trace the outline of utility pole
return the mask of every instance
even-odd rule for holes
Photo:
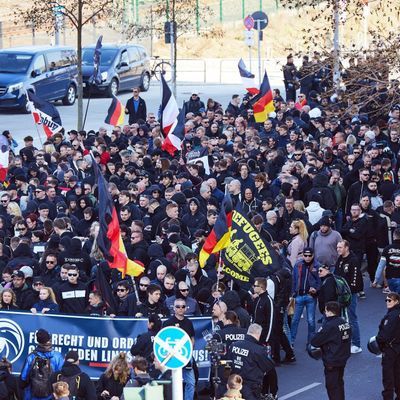
[[[220,0],[219,3],[219,18],[221,24],[223,21],[223,0]]]
[[[245,0],[242,0],[242,19],[246,18],[245,17]]]
[[[150,56],[153,57],[153,27],[154,29],[153,23],[154,25],[153,16],[153,9],[151,4],[150,9]]]
[[[335,0],[334,5],[334,35],[333,42],[334,46],[333,53],[334,62],[333,81],[336,94],[338,94],[340,87],[340,79],[341,81],[340,72],[340,53],[339,30],[340,19],[339,10],[339,0]]]

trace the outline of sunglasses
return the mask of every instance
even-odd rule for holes
[[[386,297],[385,302],[389,303],[395,301],[393,299],[387,298]]]
[[[53,261],[46,261],[46,264],[54,264],[57,262]]]
[[[189,292],[189,289],[178,289],[182,292]]]
[[[76,273],[68,273],[68,276],[71,277],[76,277],[79,275]]]
[[[175,308],[182,309],[186,308],[186,306],[184,305],[175,305]]]
[[[127,290],[125,289],[118,289],[115,291],[120,292],[124,292]]]
[[[308,255],[304,254],[303,256],[309,258],[314,256],[312,255]]]
[[[7,203],[9,201],[7,200],[1,200],[1,203]]]
[[[40,286],[45,285],[41,282],[37,282],[33,283],[33,286]]]
[[[146,284],[138,284],[142,287],[147,287],[150,285]]]

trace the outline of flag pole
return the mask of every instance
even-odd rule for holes
[[[36,129],[37,133],[41,146],[42,148],[43,146],[43,144],[40,133],[38,129],[37,125],[34,120],[34,125]],[[26,95],[27,104],[29,103],[33,104],[29,98],[27,90],[25,88],[25,97]],[[32,118],[33,118],[32,113],[31,106],[29,107],[29,111],[30,113]]]
[[[91,98],[92,87],[92,83],[93,82],[89,83],[89,91],[87,104],[85,112],[84,119],[82,127],[82,130],[84,130],[87,117],[89,107]]]

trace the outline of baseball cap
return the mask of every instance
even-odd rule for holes
[[[305,249],[304,247],[303,254],[304,255],[313,255],[314,253],[313,249],[310,247],[306,247]]]
[[[312,167],[308,169],[308,174],[318,175],[316,174],[318,174],[318,170],[314,167]]]
[[[18,271],[14,271],[12,275],[12,277],[25,278],[25,275],[23,271],[19,270]]]

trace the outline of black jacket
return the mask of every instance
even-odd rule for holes
[[[314,177],[313,182],[313,186],[311,190],[307,193],[305,197],[305,201],[307,205],[311,200],[313,195],[318,195],[322,197],[321,207],[327,210],[336,211],[336,202],[333,190],[328,187],[329,179],[324,173],[320,173]]]
[[[109,392],[111,398],[113,396],[121,397],[126,383],[122,384],[119,380],[115,380],[113,376],[109,377],[106,377],[104,372],[97,382],[96,389],[97,399],[100,400],[105,400],[105,398],[101,396],[101,393],[105,390]]]
[[[8,392],[8,398],[3,400],[19,400],[23,399],[23,395],[21,392],[18,382],[18,378],[12,375],[6,368],[2,367],[1,369],[0,367],[0,385],[2,381],[3,382],[4,382],[7,388]]]
[[[328,317],[322,327],[311,340],[311,345],[315,347],[320,347],[322,350],[322,358],[325,365],[332,367],[340,367],[345,366],[347,361],[350,356],[351,340],[351,331],[350,324],[342,318],[338,316],[331,317]]]
[[[390,309],[381,321],[379,327],[378,336],[377,334],[376,339],[382,352],[388,351],[390,349],[394,350],[398,355],[400,351],[400,305],[397,305]]]
[[[86,306],[87,306],[88,290],[87,285],[79,281],[76,285],[71,284],[67,281],[60,286],[58,294],[58,301],[57,301],[60,306],[60,312],[68,314],[85,314]]]
[[[354,251],[358,251],[363,252],[365,251],[366,242],[367,228],[368,223],[367,219],[363,216],[355,220],[350,220],[346,222],[341,231],[343,238],[347,240],[350,244],[350,248]]]
[[[217,341],[225,344],[227,349],[229,349],[230,345],[234,342],[245,339],[245,334],[246,336],[247,330],[244,328],[238,327],[232,324],[227,324],[221,329],[215,332],[213,339],[217,340]]]
[[[275,313],[274,301],[272,299],[269,295],[267,291],[258,296],[254,301],[253,312],[253,322],[259,324],[263,328],[262,333],[260,339],[260,343],[268,342],[270,340],[274,321]]]
[[[330,301],[337,301],[338,299],[336,283],[333,274],[328,274],[327,276],[321,279],[321,286],[318,292],[318,304],[321,314],[323,314],[325,309],[325,304]]]
[[[151,356],[153,351],[153,347],[154,337],[156,336],[157,332],[149,330],[149,331],[145,333],[138,336],[135,341],[131,348],[130,352],[131,352],[132,356],[140,356],[146,358],[147,360],[151,360]]]
[[[349,255],[346,257],[339,256],[337,261],[335,270],[335,274],[345,278],[350,288],[352,293],[357,293],[363,290],[363,279],[361,271],[361,267],[359,261],[357,257],[354,253],[350,251]]]
[[[237,291],[233,290],[229,290],[223,295],[221,299],[227,306],[228,310],[234,311],[237,315],[239,319],[241,328],[248,328],[250,324],[250,316],[248,312],[241,305],[241,300]]]
[[[16,304],[18,308],[22,310],[29,311],[37,301],[37,296],[34,290],[29,286],[25,283],[23,287],[21,288],[12,288],[16,296]]]
[[[147,110],[145,101],[140,97],[139,98],[139,103],[137,111],[135,112],[133,97],[132,97],[127,101],[126,106],[126,113],[129,114],[129,123],[130,125],[137,122],[140,118],[140,120],[146,121],[147,115]]]
[[[52,373],[50,380],[51,384],[52,384],[60,380],[60,376],[70,377],[79,374],[79,387],[78,387],[76,400],[96,400],[97,398],[95,387],[89,376],[85,373],[81,371],[78,365],[72,364],[68,362],[65,362],[61,370],[56,372]]]
[[[147,317],[150,315],[155,314],[160,315],[165,317],[166,316],[170,315],[168,308],[166,307],[162,301],[158,301],[158,302],[154,304],[150,304],[147,299],[146,301],[138,306],[137,311],[138,313],[142,314],[143,317]]]
[[[137,311],[137,301],[135,293],[130,293],[126,298],[122,300],[118,298],[117,301],[118,303],[117,316],[127,316],[134,317]]]
[[[232,360],[232,373],[238,373],[243,379],[245,385],[252,387],[262,385],[264,374],[274,369],[273,363],[268,354],[266,347],[260,345],[255,338],[249,335],[245,335],[245,339],[240,341],[233,342],[229,349],[228,359]]]
[[[64,251],[60,253],[59,258],[60,265],[67,263],[76,265],[80,269],[78,270],[85,272],[86,276],[90,276],[91,272],[92,265],[91,260],[89,255],[82,250],[82,244],[79,238],[72,238],[70,246]]]

